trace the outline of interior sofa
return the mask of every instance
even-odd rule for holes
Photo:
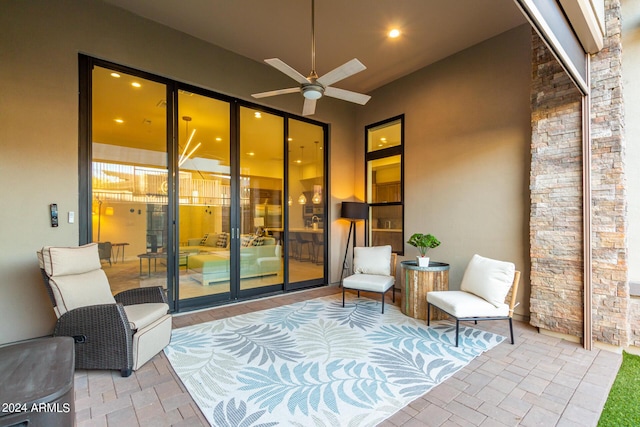
[[[217,251],[226,251],[229,247],[229,234],[225,232],[221,233],[208,233],[199,238],[192,238],[187,240],[186,245],[182,244],[179,249],[181,253],[199,253]]]
[[[209,286],[221,282],[230,281],[230,253],[228,247],[228,236],[222,237],[225,243],[220,243],[220,234],[214,234],[215,238],[211,238],[211,233],[200,239],[189,239],[186,246],[180,246],[181,258],[184,257],[187,270],[192,278],[204,286]],[[256,277],[279,274],[281,268],[281,247],[274,237],[269,236],[241,235],[240,261],[242,278]]]

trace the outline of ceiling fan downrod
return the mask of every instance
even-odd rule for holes
[[[311,37],[312,47],[311,51],[312,61],[312,69],[309,76],[310,83],[314,83],[319,78],[316,71],[315,56],[315,0],[311,0]]]

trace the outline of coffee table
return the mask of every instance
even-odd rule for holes
[[[151,253],[147,253],[139,254],[138,257],[140,261],[140,276],[142,276],[142,259],[148,259],[148,278],[151,274],[150,266],[152,258],[154,261],[154,272],[158,271],[157,270],[157,259],[167,259],[167,254],[165,253],[149,252]]]

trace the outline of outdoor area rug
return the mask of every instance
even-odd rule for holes
[[[480,354],[503,341],[504,337],[468,327],[460,327],[460,347],[455,347],[455,327],[448,323],[440,322],[427,328],[426,322],[403,315],[395,305],[385,305],[385,313],[381,314],[380,302],[350,295],[343,309],[341,295],[337,294],[280,307],[173,330],[171,342],[164,350],[170,362],[189,392],[211,424],[216,427],[319,426],[375,426],[452,375]]]

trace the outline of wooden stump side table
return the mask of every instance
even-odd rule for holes
[[[433,291],[448,291],[449,264],[431,261],[428,267],[419,267],[416,261],[401,261],[401,265],[404,271],[404,282],[402,286],[401,312],[408,316],[426,321],[427,311],[427,306],[426,297],[428,292]],[[431,320],[439,320],[446,319],[447,315],[438,310],[431,310]]]

